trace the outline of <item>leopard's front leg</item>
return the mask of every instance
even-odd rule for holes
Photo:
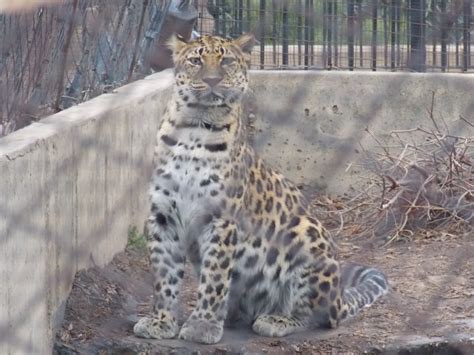
[[[237,232],[235,224],[228,221],[220,220],[213,224],[209,232],[200,241],[200,257],[201,261],[200,270],[200,277],[198,291],[198,301],[196,306],[189,318],[184,324],[180,332],[179,337],[186,340],[208,344],[213,344],[218,342],[222,338],[224,321],[227,314],[227,303],[233,265],[234,250],[237,243]]]
[[[141,318],[135,325],[133,330],[135,335],[140,337],[162,339],[173,338],[178,335],[179,329],[176,317],[180,284],[183,278],[185,257],[179,241],[175,226],[176,222],[171,214],[166,214],[155,206],[152,209],[152,214],[147,223],[147,234],[149,242],[150,256],[150,260],[154,275],[154,300],[153,311],[150,316]]]

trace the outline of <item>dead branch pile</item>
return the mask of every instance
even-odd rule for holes
[[[374,136],[379,146],[378,152],[367,152],[367,162],[366,167],[372,174],[366,178],[366,188],[355,197],[337,200],[332,200],[326,197],[313,202],[314,212],[319,215],[325,214],[336,234],[367,237],[386,244],[401,238],[412,238],[415,234],[428,236],[464,233],[474,226],[474,137],[463,137],[440,132],[437,128],[430,131],[423,128],[392,132],[391,136],[395,144],[383,144]],[[460,118],[467,124],[472,125],[467,120]]]

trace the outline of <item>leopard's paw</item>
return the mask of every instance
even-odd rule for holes
[[[223,335],[223,322],[219,322],[214,320],[196,319],[188,319],[183,326],[179,334],[179,338],[190,341],[206,344],[214,344],[220,341]]]
[[[179,328],[175,318],[165,314],[159,316],[145,317],[141,318],[135,325],[133,329],[135,335],[139,337],[146,338],[165,339],[174,338],[178,334]]]
[[[258,334],[263,336],[274,337],[282,337],[295,332],[300,331],[305,329],[304,325],[293,317],[289,316],[279,315],[260,315],[255,321],[252,326],[253,331]]]

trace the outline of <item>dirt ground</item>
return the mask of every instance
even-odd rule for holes
[[[115,257],[112,263],[103,268],[95,268],[78,273],[68,301],[63,325],[57,336],[55,352],[59,354],[133,354],[170,353],[183,354],[192,353],[233,354],[237,353],[254,354],[266,353],[279,354],[349,353],[426,354],[474,354],[474,242],[471,235],[440,237],[399,242],[384,248],[369,248],[359,241],[347,239],[339,240],[341,259],[377,266],[386,272],[392,289],[390,295],[335,330],[320,330],[310,331],[278,339],[259,337],[247,329],[226,329],[223,340],[218,345],[206,346],[175,340],[162,341],[138,339],[132,335],[133,324],[141,314],[145,314],[150,306],[152,290],[147,258],[145,253],[128,249]],[[190,271],[185,281],[181,321],[190,311],[195,301],[194,288],[195,282]]]

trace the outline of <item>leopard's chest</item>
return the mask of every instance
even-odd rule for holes
[[[173,212],[178,213],[181,221],[185,224],[189,224],[200,214],[205,212],[207,213],[218,208],[220,191],[224,190],[224,175],[221,170],[216,168],[217,162],[204,159],[197,159],[188,155],[177,155],[158,165],[155,171],[153,178],[151,195],[153,200],[158,201],[163,204],[172,206]]]
[[[151,202],[163,210],[175,223],[168,228],[174,228],[174,233],[179,239],[181,246],[186,252],[187,256],[195,267],[199,265],[200,259],[198,252],[201,244],[205,241],[210,230],[212,221],[221,218],[226,208],[226,186],[228,179],[226,168],[229,164],[229,160],[225,157],[203,157],[203,152],[186,151],[180,150],[168,150],[169,154],[163,154],[157,159],[158,163],[153,176],[151,188]]]

